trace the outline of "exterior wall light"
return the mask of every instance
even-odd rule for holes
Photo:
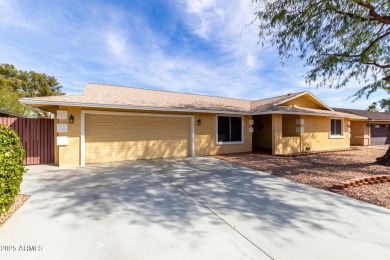
[[[72,115],[70,115],[69,119],[69,123],[72,124],[74,123],[74,116]]]
[[[201,119],[198,119],[197,122],[199,126],[203,123],[202,122]]]

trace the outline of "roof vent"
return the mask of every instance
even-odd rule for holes
[[[293,93],[288,93],[287,96],[291,96],[292,94]]]

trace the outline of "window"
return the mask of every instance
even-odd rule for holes
[[[343,131],[342,120],[340,119],[331,119],[330,128],[330,134],[331,136],[342,137],[343,135]]]
[[[217,143],[241,143],[243,142],[242,133],[242,117],[217,116]]]

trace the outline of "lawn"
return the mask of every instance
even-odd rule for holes
[[[386,150],[366,149],[364,148],[360,150],[318,154],[314,154],[306,156],[290,157],[283,157],[273,156],[262,153],[245,153],[216,156],[217,158],[244,166],[311,186],[327,190],[331,190],[332,186],[337,183],[359,177],[363,177],[375,175],[390,175],[390,167],[382,166],[375,163],[375,158],[379,157],[385,154]],[[332,191],[343,195],[364,201],[390,209],[390,182],[378,184],[367,185],[345,189],[341,191]]]

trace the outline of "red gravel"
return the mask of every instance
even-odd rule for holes
[[[214,156],[217,158],[281,177],[322,189],[329,190],[335,184],[355,178],[376,175],[390,175],[390,167],[382,166],[374,163],[376,158],[384,155],[386,150],[362,149],[360,150],[328,153],[294,157],[280,157],[259,153],[245,153]],[[351,188],[346,189],[337,193],[364,201],[390,209],[390,182],[387,183],[368,185]]]

